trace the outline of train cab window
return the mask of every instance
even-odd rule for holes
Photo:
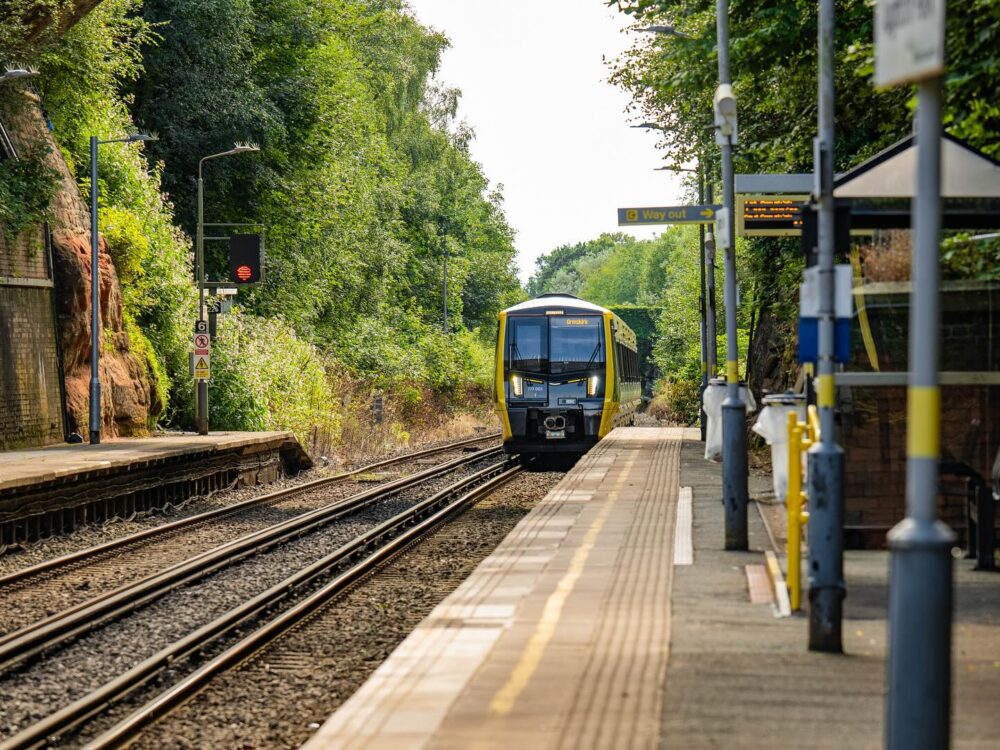
[[[542,373],[548,370],[548,319],[543,317],[531,317],[517,318],[509,318],[508,361],[510,369]]]
[[[550,347],[549,356],[551,373],[555,374],[585,370],[597,366],[603,365],[604,361],[602,341],[602,318],[598,316],[562,316],[550,318]]]

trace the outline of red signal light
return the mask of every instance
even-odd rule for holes
[[[240,281],[245,282],[251,279],[253,272],[250,266],[243,264],[245,265],[239,265],[235,270],[236,278]]]

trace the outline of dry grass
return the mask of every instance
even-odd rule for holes
[[[458,395],[445,395],[417,386],[402,386],[391,392],[380,393],[367,384],[343,380],[341,384],[342,419],[340,433],[334,440],[327,437],[313,441],[313,455],[326,458],[336,465],[352,464],[371,458],[416,448],[422,445],[456,440],[499,428],[487,394],[477,389],[470,389]],[[381,420],[377,415],[373,404],[380,394],[382,399]]]
[[[860,250],[863,278],[869,282],[884,282],[907,281],[910,277],[911,253],[912,249],[911,234],[908,230],[893,230],[881,233],[871,244],[862,246]]]

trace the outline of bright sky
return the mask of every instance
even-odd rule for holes
[[[654,169],[664,161],[655,147],[657,133],[632,127],[624,111],[630,97],[607,81],[611,69],[605,64],[630,46],[635,34],[622,33],[629,19],[598,0],[407,0],[422,23],[445,33],[453,45],[444,55],[438,80],[463,92],[458,114],[477,132],[471,150],[492,184],[503,183],[507,219],[515,231],[521,280],[530,277],[537,257],[560,245],[590,239],[606,231],[618,231],[616,207],[674,205],[682,198],[678,176]],[[655,230],[641,229],[630,232],[641,237],[653,236]]]

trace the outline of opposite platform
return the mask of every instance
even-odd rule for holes
[[[681,443],[698,440],[698,430],[651,428],[618,428],[584,457],[456,591],[444,600],[304,746],[310,750],[334,748],[636,748],[657,746],[660,736],[664,678],[668,656],[671,588]]]
[[[84,524],[175,505],[197,495],[238,484],[249,485],[268,482],[311,466],[311,460],[290,432],[220,432],[204,436],[185,434],[148,438],[121,439],[97,445],[64,445],[0,453],[0,546],[21,544],[69,531]]]

